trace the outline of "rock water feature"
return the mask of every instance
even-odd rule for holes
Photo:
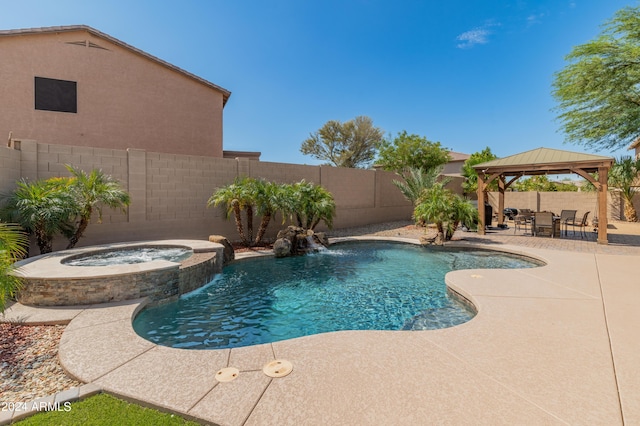
[[[233,247],[227,238],[223,236],[219,235],[209,235],[209,241],[215,243],[221,244],[224,248],[223,253],[223,266],[225,266],[235,259],[235,252]]]
[[[316,252],[325,249],[329,245],[328,240],[325,234],[321,232],[316,232],[299,227],[294,226],[290,226],[285,229],[278,232],[276,240],[273,247],[275,257],[283,257],[299,255],[311,252]]]

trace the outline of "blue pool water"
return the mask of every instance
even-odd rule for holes
[[[450,327],[470,320],[476,314],[447,295],[444,275],[451,270],[477,268],[526,268],[540,265],[529,259],[488,251],[464,249],[426,249],[419,246],[384,242],[341,243],[317,254],[279,259],[269,258],[248,259],[231,264],[209,284],[171,303],[145,309],[135,319],[134,328],[139,335],[157,344],[179,348],[214,349],[246,346],[339,330],[417,330]]]

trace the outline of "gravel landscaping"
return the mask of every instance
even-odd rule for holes
[[[59,341],[64,329],[63,325],[35,326],[24,325],[9,323],[0,323],[0,395],[2,395],[2,403],[28,402],[40,397],[46,396],[82,385],[83,384],[70,378],[65,374],[57,359]]]

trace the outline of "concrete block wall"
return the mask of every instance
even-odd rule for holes
[[[126,190],[129,190],[128,183],[128,176],[127,151],[87,147],[45,144],[32,140],[13,140],[11,145],[15,148],[10,162],[14,164],[12,168],[8,163],[7,169],[11,168],[11,174],[14,178],[12,184],[6,184],[11,191],[15,186],[15,182],[21,178],[32,181],[70,175],[65,166],[70,165],[88,172],[93,169],[99,169],[118,180]],[[127,216],[118,211],[113,211],[109,209],[103,209],[102,223],[118,223],[127,222]],[[2,176],[7,173],[3,164]]]
[[[71,164],[87,171],[97,168],[119,180],[125,189],[130,192],[132,202],[126,214],[105,208],[103,212],[103,224],[97,224],[94,219],[77,246],[107,243],[117,241],[136,241],[152,239],[181,238],[207,239],[210,234],[226,235],[233,240],[238,238],[233,220],[227,220],[225,212],[219,208],[207,207],[207,201],[217,188],[230,183],[238,176],[248,176],[284,183],[294,183],[303,179],[325,187],[336,197],[337,209],[334,224],[336,228],[394,220],[410,219],[412,207],[390,181],[398,177],[390,172],[265,162],[242,159],[231,159],[150,152],[138,149],[124,150],[56,145],[30,140],[15,141],[15,146],[0,151],[0,160],[4,163],[0,175],[0,183],[9,193],[15,186],[15,181],[22,177],[32,180],[69,175],[63,164]],[[282,225],[280,220],[270,226],[267,236],[273,236]],[[54,243],[54,250],[62,249],[67,242],[58,237]],[[254,233],[258,225],[256,217]]]
[[[338,207],[337,212],[337,217],[341,210],[353,209],[370,208],[375,207],[375,175],[377,172],[373,170],[369,170],[329,167],[325,166],[321,168],[321,185],[331,192]]]
[[[216,209],[207,208],[207,201],[217,187],[230,183],[237,175],[238,164],[235,160],[207,157],[153,153],[146,152],[146,221],[199,220],[210,217],[222,217],[221,213]]]
[[[11,146],[2,146],[0,149],[0,194],[6,194],[11,192],[15,187],[15,182],[21,178],[21,173],[20,162],[21,152],[15,149]]]
[[[321,166],[312,166],[292,164],[244,160],[247,164],[248,170],[247,176],[263,179],[279,183],[289,183],[298,182],[302,180],[316,184],[321,184]]]
[[[135,149],[121,150],[46,144],[31,140],[13,140],[11,146],[0,148],[0,191],[10,192],[21,177],[32,180],[69,175],[63,164],[72,164],[86,171],[97,168],[119,180],[131,196],[132,202],[126,214],[106,208],[103,213],[103,225],[93,220],[79,246],[120,241],[135,241],[152,239],[179,238],[207,239],[210,234],[224,235],[233,240],[238,239],[233,220],[227,220],[225,212],[218,208],[208,208],[205,204],[216,188],[231,183],[237,176],[248,176],[284,183],[291,183],[303,180],[323,185],[334,195],[337,205],[334,227],[339,228],[411,218],[412,207],[392,182],[400,178],[391,172],[265,162],[243,159],[232,159],[159,153]],[[548,210],[558,212],[563,209],[577,209],[580,216],[584,211],[596,212],[596,193],[580,193],[506,192],[505,207],[528,208],[535,211]],[[623,219],[623,204],[618,193],[609,193],[609,219]],[[281,226],[281,220],[271,223],[267,236],[272,237]],[[489,201],[497,211],[498,193],[489,193]],[[57,239],[55,249],[63,248],[64,241]],[[460,186],[457,181],[448,185]]]
[[[395,173],[380,170],[376,170],[376,186],[377,190],[376,197],[376,207],[410,206],[410,204],[398,189],[393,182],[394,180],[399,181],[403,180]]]

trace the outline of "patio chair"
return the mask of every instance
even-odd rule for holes
[[[516,232],[524,227],[525,235],[528,231],[528,229],[532,224],[532,213],[520,210],[518,215],[514,216],[513,221],[514,219],[514,235]]]
[[[560,215],[561,237],[563,232],[564,232],[565,237],[567,234],[567,223],[570,222],[575,222],[575,217],[577,210],[562,210]]]
[[[586,232],[588,215],[590,214],[590,211],[587,211],[583,216],[581,221],[579,222],[574,221],[576,220],[569,222],[567,222],[567,226],[571,226],[573,228],[572,230],[572,234],[575,235],[575,229],[576,227],[580,228],[580,232],[581,238],[587,238],[587,236]]]
[[[547,232],[552,237],[554,237],[554,227],[553,212],[536,212],[534,220],[534,235],[546,234]]]

